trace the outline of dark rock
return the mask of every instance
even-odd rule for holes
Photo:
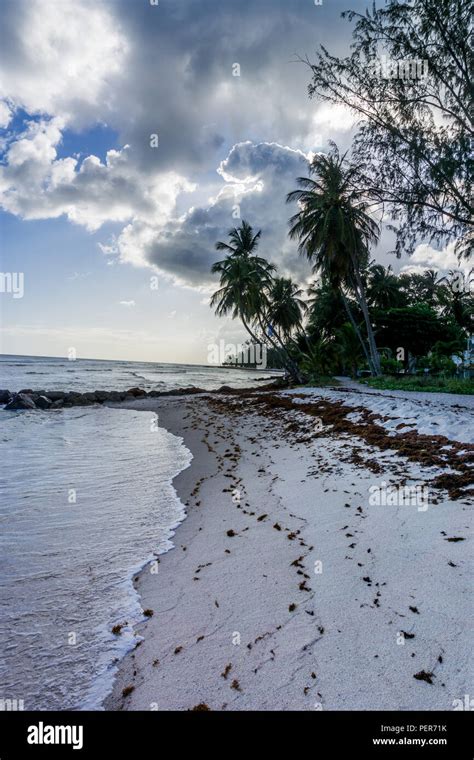
[[[160,396],[178,396],[195,394],[200,393],[206,393],[210,392],[200,388],[194,386],[190,386],[190,387],[173,390],[160,392],[159,393]]]
[[[56,399],[52,404],[51,409],[58,409],[63,407],[63,399]]]
[[[31,397],[23,392],[15,393],[12,399],[5,407],[6,410],[20,410],[35,409],[36,407],[35,403]]]
[[[106,400],[113,402],[120,402],[124,400],[127,396],[127,393],[123,392],[115,391],[109,391],[108,394],[108,399]],[[134,399],[135,397],[136,396],[130,395],[129,394],[129,399]]]
[[[41,395],[36,398],[35,402],[37,407],[41,409],[49,409],[52,405],[53,402],[47,397],[43,395]]]
[[[47,391],[45,395],[52,401],[63,400],[66,394],[62,391]]]
[[[95,395],[97,402],[101,403],[107,400],[110,394],[110,391],[96,390],[94,395]]]
[[[12,395],[9,390],[0,390],[0,404],[8,403]]]
[[[34,393],[33,389],[20,389],[22,390],[18,391],[18,394],[25,394],[30,396]]]
[[[83,406],[95,402],[95,396],[94,400],[87,398],[87,394],[83,394],[76,391],[72,391],[65,395],[64,404],[68,406]]]
[[[119,402],[123,400],[127,395],[128,394],[124,392],[114,391],[109,391],[108,394],[108,401],[117,402]]]
[[[95,403],[97,402],[97,398],[95,393],[93,392],[87,392],[83,394],[82,393],[82,398],[87,401],[91,403]]]
[[[136,387],[127,390],[127,394],[128,394],[134,397],[143,397],[147,395],[145,391],[143,389]]]

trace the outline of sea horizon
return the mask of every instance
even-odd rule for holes
[[[207,363],[183,362],[166,362],[158,360],[153,361],[149,360],[125,359],[114,359],[80,356],[73,359],[69,359],[64,356],[54,356],[39,354],[10,354],[0,352],[0,362],[3,358],[10,359],[18,358],[25,359],[56,359],[62,361],[94,361],[114,363],[126,363],[149,364],[153,365],[158,364],[166,366],[174,366],[195,367],[202,368],[206,367],[227,369],[231,369],[235,368],[250,371],[273,372],[284,372],[279,368],[274,368],[268,367],[255,369],[241,364],[231,365],[220,364],[218,365],[211,365]]]

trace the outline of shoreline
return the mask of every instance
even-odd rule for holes
[[[174,548],[160,556],[158,574],[152,574],[148,565],[133,580],[143,608],[153,610],[153,616],[135,628],[142,641],[121,661],[111,694],[104,700],[104,709],[122,710],[377,709],[452,709],[452,702],[469,692],[470,676],[468,630],[472,596],[469,590],[466,502],[437,493],[436,505],[425,512],[409,506],[368,508],[367,489],[381,479],[416,482],[432,470],[364,444],[365,461],[353,456],[355,440],[345,433],[302,438],[301,431],[288,434],[286,414],[278,412],[279,421],[253,410],[238,396],[221,399],[206,396],[137,400],[116,406],[158,412],[161,425],[182,440],[193,456],[190,466],[178,474],[172,484],[187,511],[173,538]],[[442,534],[463,536],[462,543],[444,543]],[[387,472],[374,475],[374,461]]]

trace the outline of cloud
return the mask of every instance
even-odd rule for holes
[[[152,165],[164,168],[169,165],[183,173],[198,171],[212,162],[216,164],[223,147],[248,139],[267,139],[299,147],[305,151],[321,147],[321,143],[340,134],[344,138],[353,121],[337,112],[334,116],[330,105],[320,105],[308,99],[307,90],[310,72],[304,64],[295,60],[297,55],[312,55],[319,42],[330,43],[332,39],[338,49],[342,40],[350,38],[350,25],[339,20],[339,9],[329,4],[318,8],[310,1],[240,0],[237,7],[215,0],[200,0],[198,13],[194,0],[180,0],[180,4],[164,3],[137,11],[136,5],[126,0],[120,0],[113,5],[116,15],[127,32],[130,51],[120,84],[119,97],[127,106],[126,114],[120,125],[123,140],[137,147],[144,172]],[[150,133],[157,131],[160,136],[160,150],[151,156],[147,145]],[[322,112],[316,126],[312,119]],[[150,108],[143,109],[143,103],[150,104]]]
[[[0,123],[7,124],[15,110],[24,109],[30,117],[20,131],[8,133],[0,175],[0,202],[6,211],[28,220],[63,216],[93,232],[107,222],[124,225],[113,240],[100,244],[105,255],[135,266],[151,266],[179,284],[208,291],[213,280],[208,272],[217,255],[213,245],[243,218],[262,231],[261,252],[281,267],[282,272],[305,279],[309,270],[288,240],[286,193],[294,187],[295,177],[307,171],[307,157],[330,137],[348,141],[348,120],[329,106],[317,104],[306,97],[310,71],[294,56],[310,54],[320,41],[339,50],[350,35],[350,26],[338,20],[339,8],[329,4],[319,7],[306,0],[285,2],[242,0],[236,7],[216,0],[200,0],[198,13],[195,0],[157,4],[112,0],[3,0],[3,61],[0,76]],[[84,134],[98,124],[107,124],[118,136],[119,149],[109,150],[101,161],[96,155],[58,157],[60,144],[70,130]],[[150,135],[158,134],[159,148],[151,148]],[[184,194],[194,192],[193,206]]]
[[[12,109],[6,101],[0,101],[0,128],[5,129],[7,128],[11,120],[13,113]]]
[[[138,265],[150,265],[179,284],[206,290],[216,281],[210,272],[212,264],[223,255],[215,250],[216,241],[226,239],[229,229],[239,225],[244,218],[256,229],[262,230],[259,252],[276,264],[283,273],[306,279],[311,271],[306,263],[296,255],[296,245],[287,239],[288,219],[292,210],[286,205],[286,194],[295,184],[295,178],[308,172],[308,157],[300,151],[273,143],[253,143],[246,141],[234,146],[217,169],[224,182],[214,198],[205,205],[191,208],[180,217],[169,219],[163,226],[137,219],[128,225],[117,238],[115,246],[121,260]]]
[[[25,219],[55,218],[65,214],[71,221],[94,231],[107,221],[124,222],[136,217],[142,220],[152,220],[157,224],[164,223],[174,209],[178,193],[194,189],[192,184],[172,171],[155,175],[142,176],[133,160],[131,149],[127,146],[120,150],[108,150],[104,164],[97,156],[89,155],[80,163],[78,159],[70,157],[57,159],[57,149],[61,141],[64,122],[58,117],[53,119],[29,122],[25,131],[18,135],[6,150],[4,166],[0,167],[0,201],[4,209]]]
[[[106,4],[85,0],[2,0],[2,69],[0,77],[0,98],[10,99],[11,103],[31,114],[47,114],[61,117],[65,123],[79,128],[106,118],[111,106],[110,90],[117,85],[117,79],[125,67],[129,47],[125,33],[120,28],[120,20]]]
[[[464,260],[459,261],[455,251],[456,240],[441,250],[437,250],[428,244],[421,244],[417,246],[412,255],[409,264],[402,267],[400,272],[413,272],[422,273],[428,269],[433,269],[438,271],[443,274],[447,274],[451,270],[462,271],[467,274],[472,269],[472,264]]]
[[[215,165],[223,148],[244,139],[270,139],[307,150],[314,148],[315,125],[312,120],[321,107],[306,97],[310,70],[294,57],[313,53],[319,41],[328,44],[332,36],[336,49],[350,36],[350,26],[338,18],[339,9],[329,4],[319,8],[307,0],[277,3],[273,0],[242,0],[235,8],[217,0],[200,0],[198,11],[194,0],[180,0],[179,4],[163,2],[156,5],[122,0],[9,0],[2,0],[3,34],[0,97],[28,113],[61,117],[68,128],[81,129],[103,122],[120,133],[120,142],[132,146],[142,173],[171,170],[188,175],[203,168],[211,160]],[[331,106],[325,105],[316,131],[325,139],[347,131],[347,120],[332,118]],[[149,140],[152,133],[159,134],[160,150],[150,151]],[[241,76],[234,76],[236,62]]]
[[[320,133],[348,132],[353,129],[357,119],[351,111],[346,107],[342,105],[335,105],[328,103],[323,103],[318,108],[312,119],[315,130]]]
[[[123,300],[118,303],[121,305],[128,308],[133,307],[137,304],[136,303],[134,300]]]
[[[275,142],[263,142],[255,144],[250,141],[246,141],[233,146],[227,158],[220,163],[217,172],[228,182],[241,182],[246,183],[256,181],[264,176],[283,177],[290,172],[294,172],[296,167],[300,167],[300,171],[307,172],[307,166],[308,156],[299,150],[295,150],[287,146],[282,146]]]

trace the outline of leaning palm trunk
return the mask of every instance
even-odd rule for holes
[[[281,338],[276,330],[272,327],[274,333],[278,342],[288,358],[294,377],[299,384],[303,384],[304,380],[299,370],[297,363],[292,359],[287,350]],[[299,349],[299,348],[295,342],[295,346]],[[289,339],[294,343],[293,339]]]
[[[243,314],[239,314],[244,327],[255,343],[256,344],[263,342],[265,346],[266,345],[265,341],[260,341],[256,334],[251,330],[244,317]],[[291,373],[291,369],[287,361],[285,356],[281,350],[269,339],[270,342],[277,353],[280,357],[283,364],[286,370]],[[259,319],[260,326],[264,336],[265,332],[261,323]]]
[[[377,348],[374,335],[367,304],[363,290],[360,293],[360,299],[359,303],[363,313],[367,331],[369,346],[371,353],[374,372],[375,376],[379,376],[383,373],[381,372],[380,357]]]
[[[305,339],[304,340],[309,353],[311,351],[311,347],[306,334],[300,322],[299,328],[299,332],[297,332],[297,337]],[[301,352],[300,346],[293,336],[289,332],[284,334],[284,338],[294,346],[297,350]]]
[[[301,331],[301,335],[303,335],[306,346],[308,353],[312,352],[311,351],[311,347],[306,330],[302,325]]]
[[[370,370],[372,374],[375,374],[375,369],[372,360],[371,356],[367,347],[366,343],[358,326],[353,315],[346,297],[341,289],[341,294],[344,306],[352,326],[357,336],[362,348]]]
[[[311,356],[312,349],[307,336],[303,330],[298,336],[303,338],[306,345],[307,356]],[[297,351],[305,355],[297,341],[290,335],[285,336],[290,343],[294,346]],[[300,381],[301,383],[305,382],[304,376],[299,375],[301,379]]]
[[[381,372],[380,359],[377,348],[374,335],[367,303],[365,296],[365,292],[359,270],[358,263],[352,254],[353,274],[355,279],[354,288],[357,300],[362,312],[366,326],[368,342],[373,366],[371,370],[375,376],[381,376]]]
[[[251,337],[255,344],[257,344],[261,342],[258,338],[250,328],[242,314],[240,314],[240,318],[242,322],[244,327],[248,333]]]
[[[300,374],[297,366],[293,361],[286,350],[281,340],[275,330],[275,334],[280,344],[280,346],[273,340],[271,336],[266,333],[264,324],[263,324],[261,315],[257,313],[257,319],[261,329],[264,334],[281,359],[286,369],[297,383],[301,384],[303,380]]]

